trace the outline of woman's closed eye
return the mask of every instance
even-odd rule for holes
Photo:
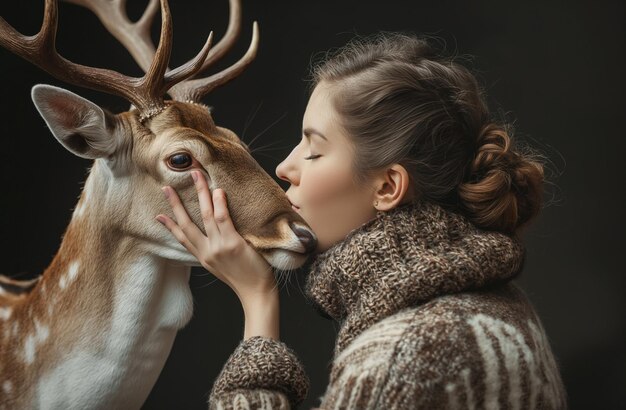
[[[310,156],[303,158],[306,160],[311,160],[317,158],[321,156],[320,154],[311,154]]]

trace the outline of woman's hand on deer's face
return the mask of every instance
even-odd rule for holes
[[[169,186],[164,186],[162,189],[172,209],[177,221],[173,220],[166,215],[160,214],[155,218],[164,224],[167,228],[188,251],[193,254],[204,267],[234,290],[240,298],[241,302],[245,304],[245,298],[253,298],[273,289],[276,283],[272,268],[264,258],[245,241],[235,228],[229,214],[225,192],[221,189],[215,189],[212,194],[204,175],[198,171],[190,171],[194,179],[206,236],[190,218],[175,190]]]

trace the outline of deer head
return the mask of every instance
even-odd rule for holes
[[[189,172],[195,169],[204,173],[212,189],[222,187],[227,194],[230,214],[238,231],[273,267],[284,269],[300,267],[316,246],[316,237],[301,216],[295,212],[282,189],[252,157],[248,148],[234,132],[214,124],[210,109],[199,101],[212,90],[236,77],[254,60],[258,46],[258,23],[254,22],[252,39],[249,49],[239,61],[221,72],[202,78],[197,77],[228,51],[234,43],[240,30],[240,1],[231,0],[229,26],[223,39],[212,48],[212,31],[204,46],[195,57],[180,67],[168,69],[172,40],[171,18],[167,0],[160,0],[162,18],[160,40],[156,50],[150,39],[149,28],[159,4],[159,0],[151,0],[143,16],[136,22],[130,22],[125,13],[125,0],[67,0],[91,9],[115,37],[128,49],[146,74],[136,79],[108,69],[88,67],[71,62],[58,54],[55,47],[58,5],[56,0],[46,0],[43,24],[39,33],[33,36],[23,36],[0,17],[0,44],[58,78],[72,84],[120,96],[132,103],[130,111],[117,114],[110,113],[89,100],[67,90],[47,85],[36,85],[32,91],[33,101],[56,139],[70,152],[80,157],[95,160],[73,218],[84,218],[86,222],[99,218],[123,234],[138,238],[154,253],[166,258],[197,266],[198,262],[153,216],[159,213],[172,214],[159,187],[168,184],[177,190],[190,216],[200,229],[204,229],[194,186]]]

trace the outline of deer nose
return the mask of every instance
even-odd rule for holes
[[[309,253],[313,252],[316,248],[317,244],[317,239],[313,233],[309,229],[299,226],[293,222],[289,222],[290,227],[304,247],[305,249],[305,253]]]

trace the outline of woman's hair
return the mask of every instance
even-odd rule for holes
[[[332,99],[335,110],[339,113],[339,123],[351,139],[356,150],[354,166],[356,183],[364,183],[373,172],[395,163],[403,165],[409,173],[416,200],[427,200],[462,213],[480,228],[512,234],[539,213],[542,203],[544,169],[540,156],[527,147],[513,146],[512,125],[494,121],[486,103],[483,90],[472,73],[452,58],[438,54],[425,37],[401,33],[380,32],[368,37],[357,36],[344,46],[326,54],[324,60],[312,66],[309,93],[322,81],[332,85]]]

